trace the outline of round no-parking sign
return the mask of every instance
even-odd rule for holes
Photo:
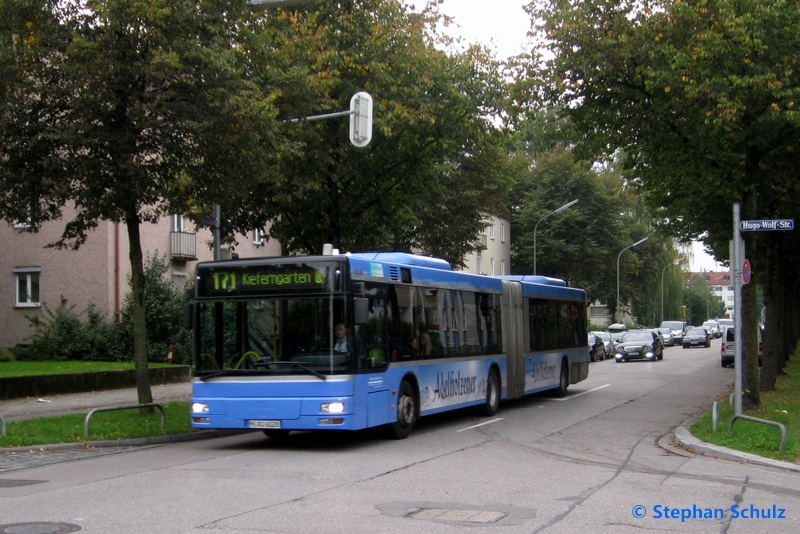
[[[750,283],[752,273],[751,270],[751,266],[749,260],[745,259],[743,263],[742,269],[743,283],[746,284]]]

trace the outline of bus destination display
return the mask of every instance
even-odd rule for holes
[[[323,289],[325,285],[327,267],[312,267],[305,265],[261,265],[256,267],[242,266],[232,266],[223,268],[205,269],[199,269],[198,297],[229,296],[243,294],[271,294],[298,291]]]

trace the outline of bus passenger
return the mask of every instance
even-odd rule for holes
[[[346,326],[342,323],[337,323],[335,326],[335,332],[336,340],[334,344],[334,352],[348,352],[347,337],[347,330]]]

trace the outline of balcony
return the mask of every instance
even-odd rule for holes
[[[196,251],[196,234],[187,232],[170,232],[170,258],[174,261],[192,261],[197,260]]]

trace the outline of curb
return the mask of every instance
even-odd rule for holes
[[[678,426],[674,433],[676,443],[690,451],[700,455],[734,461],[743,462],[800,472],[800,465],[788,462],[770,459],[721,446],[710,444],[702,441],[692,436],[689,430],[683,426]]]
[[[61,450],[132,446],[143,446],[194,441],[232,436],[254,431],[249,430],[203,430],[188,433],[117,440],[89,441],[81,442],[25,446],[21,447],[0,447],[0,454],[7,453],[27,452],[33,450]]]

